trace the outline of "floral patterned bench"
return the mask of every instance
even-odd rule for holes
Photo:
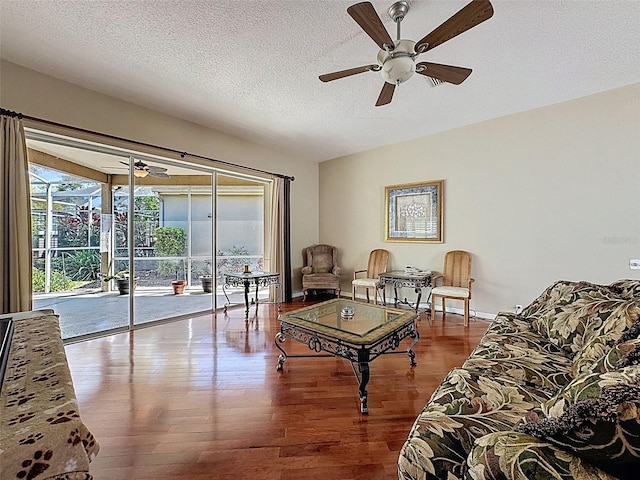
[[[13,321],[13,334],[4,379],[0,393],[0,479],[23,479],[88,480],[92,478],[89,472],[89,463],[98,453],[99,445],[81,420],[59,327],[58,317],[48,310],[9,315]]]
[[[417,418],[400,454],[398,471],[400,480],[437,479],[447,480],[548,479],[640,479],[640,280],[622,280],[608,285],[597,285],[585,282],[559,281],[550,286],[520,314],[500,313],[464,364],[448,374]]]

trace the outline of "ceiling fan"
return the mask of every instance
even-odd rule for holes
[[[431,77],[441,81],[459,85],[473,72],[468,68],[425,62],[415,63],[416,57],[434,48],[490,18],[493,14],[493,8],[489,0],[473,0],[434,30],[417,42],[400,38],[401,23],[409,9],[409,2],[399,0],[388,9],[388,14],[396,24],[397,40],[393,41],[371,3],[363,2],[352,5],[346,11],[355,20],[365,33],[369,35],[380,48],[377,57],[377,63],[321,75],[319,80],[326,82],[369,71],[380,71],[385,82],[375,106],[385,105],[391,102],[396,86],[406,81],[415,73]]]
[[[139,160],[134,163],[134,170],[133,175],[139,178],[143,178],[147,176],[151,176],[159,178],[170,178],[170,176],[166,173],[167,169],[166,168],[148,165],[140,160]],[[129,166],[128,162],[121,162],[119,162],[123,164]]]

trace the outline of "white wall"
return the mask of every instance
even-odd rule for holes
[[[318,164],[234,137],[208,128],[157,112],[61,81],[52,77],[3,61],[0,65],[0,102],[3,108],[51,121],[190,153],[210,157],[215,159],[296,177],[291,184],[291,226],[293,285],[294,291],[301,289],[299,270],[302,266],[301,249],[318,241]]]
[[[515,304],[527,304],[553,281],[561,278],[606,283],[621,278],[640,278],[640,270],[629,270],[629,259],[640,257],[640,83],[599,94],[434,135],[320,163],[320,241],[340,247],[344,291],[349,292],[353,269],[366,267],[368,252],[375,247],[391,250],[391,267],[400,268],[406,265],[441,270],[445,251],[462,248],[474,253],[473,274],[475,278],[471,308],[487,314],[512,309]],[[384,186],[432,180],[444,179],[444,244],[384,243]]]

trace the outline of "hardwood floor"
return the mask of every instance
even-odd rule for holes
[[[472,319],[465,330],[462,316],[447,314],[445,322],[439,313],[433,323],[423,314],[417,324],[421,338],[415,349],[417,366],[411,369],[407,355],[387,355],[372,361],[369,391],[369,416],[360,414],[356,380],[348,361],[336,358],[288,358],[282,373],[275,370],[278,353],[272,342],[279,327],[275,305],[261,305],[252,320],[245,325],[243,308],[230,309],[228,313],[204,316],[66,346],[66,350],[83,419],[101,444],[101,451],[91,466],[95,479],[235,479],[288,480],[397,479],[396,460],[415,418],[447,372],[454,366],[460,366],[489,326],[486,321]],[[309,353],[308,347],[287,340],[286,349],[293,353]],[[306,306],[299,300],[283,306],[283,312]],[[400,347],[405,349],[411,339],[405,339]]]

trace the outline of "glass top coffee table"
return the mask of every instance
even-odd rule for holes
[[[355,375],[359,383],[359,393],[362,413],[368,414],[366,386],[369,380],[369,363],[382,354],[397,353],[405,353],[409,356],[411,365],[416,366],[415,354],[412,350],[419,340],[419,334],[416,327],[416,313],[412,310],[399,310],[348,300],[335,299],[279,315],[280,329],[275,338],[275,345],[281,352],[278,358],[277,370],[281,371],[287,358],[340,356],[350,361]],[[281,346],[288,338],[305,344],[317,354],[307,355],[289,355]],[[408,336],[413,340],[406,351],[396,351],[401,341]]]

